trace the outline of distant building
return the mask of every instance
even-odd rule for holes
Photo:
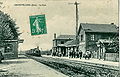
[[[75,35],[60,35],[57,37],[56,38],[56,34],[54,34],[53,45],[52,51],[52,55],[63,56],[67,56],[66,52],[67,53],[66,49],[67,51],[65,43],[71,40],[75,39]]]
[[[84,54],[86,51],[87,50],[91,51],[92,55],[93,58],[104,59],[105,59],[106,50],[106,46],[105,45],[109,45],[107,44],[112,43],[111,41],[117,33],[118,36],[118,31],[116,25],[112,23],[113,24],[97,24],[85,23],[81,23],[79,27],[78,33],[79,41],[79,48]],[[97,42],[101,42],[99,41],[103,42],[104,46],[103,44],[102,46]]]

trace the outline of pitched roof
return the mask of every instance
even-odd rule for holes
[[[55,39],[74,39],[75,37],[75,35],[60,35]]]
[[[63,45],[68,46],[76,46],[77,42],[75,39],[73,40],[68,41]]]
[[[114,24],[98,24],[84,23],[80,23],[79,31],[80,31],[81,26],[83,28],[85,32],[103,32],[107,33],[111,32],[115,33],[119,31],[117,31],[117,26]],[[78,32],[78,33],[79,33],[79,32]]]

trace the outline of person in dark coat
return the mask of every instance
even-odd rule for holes
[[[71,50],[69,48],[69,58],[71,58],[72,54]]]
[[[76,56],[76,54],[74,50],[73,52],[73,58],[77,57]]]
[[[82,57],[82,51],[80,49],[79,56],[81,60]]]
[[[79,57],[79,52],[76,52],[76,55],[78,59]]]
[[[0,52],[0,63],[2,63],[2,61],[4,58],[1,51]]]

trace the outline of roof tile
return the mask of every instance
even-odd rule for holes
[[[83,28],[85,32],[119,32],[117,30],[117,26],[114,24],[96,24],[86,23],[82,23],[79,25],[83,27],[81,28]]]

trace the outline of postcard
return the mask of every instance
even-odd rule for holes
[[[119,68],[119,60],[120,62],[119,53],[119,4],[119,0],[0,0],[0,77],[120,77]]]

